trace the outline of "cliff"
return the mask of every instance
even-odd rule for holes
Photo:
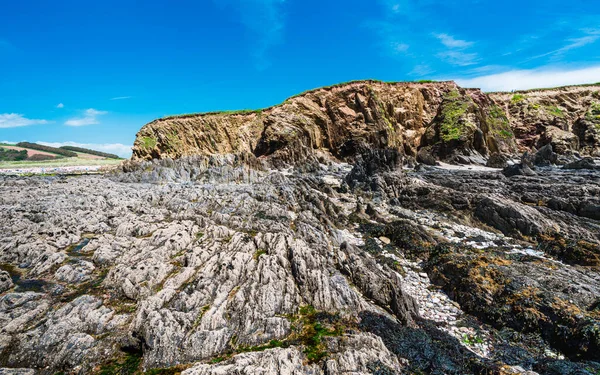
[[[313,90],[288,99],[280,105],[256,111],[219,112],[176,116],[159,119],[144,126],[137,135],[133,150],[133,160],[174,158],[185,156],[236,153],[250,153],[256,156],[269,156],[292,162],[308,155],[325,154],[341,159],[351,158],[360,150],[366,148],[392,148],[407,156],[429,164],[439,160],[462,164],[475,163],[484,164],[491,153],[512,154],[538,148],[550,143],[558,154],[571,154],[578,151],[584,155],[600,155],[600,86],[594,85],[523,91],[512,93],[484,93],[477,89],[463,89],[453,82],[399,83],[387,83],[376,81],[357,81]]]
[[[564,154],[573,151],[579,151],[583,154],[595,156],[600,156],[600,84],[520,91],[512,93],[490,93],[489,96],[502,107],[508,117],[517,142],[522,152],[534,147],[539,148],[551,142],[556,152]]]
[[[403,155],[415,157],[421,147],[443,159],[463,161],[478,160],[492,152],[510,153],[516,150],[506,116],[490,98],[479,90],[460,88],[453,82],[413,83],[386,83],[375,81],[357,81],[314,90],[295,96],[276,106],[262,110],[197,114],[169,117],[156,120],[144,126],[137,135],[133,150],[133,159],[176,158],[184,156],[232,153],[252,153],[257,156],[274,156],[290,161],[309,154],[322,152],[341,159],[351,157],[361,148],[395,148]]]

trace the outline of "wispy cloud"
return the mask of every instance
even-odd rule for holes
[[[41,119],[29,119],[25,117],[21,114],[13,113],[5,113],[0,115],[0,128],[8,128],[21,127],[33,125],[48,124],[49,121]]]
[[[438,53],[436,56],[443,60],[452,65],[461,66],[467,66],[475,64],[478,62],[478,54],[474,53],[467,53],[460,51],[455,51],[451,50]]]
[[[83,117],[73,118],[66,121],[64,125],[71,126],[83,126],[99,124],[98,117],[108,113],[105,111],[101,111],[91,108],[85,111]]]
[[[64,108],[64,104],[62,103],[60,103],[55,107],[60,109]]]
[[[524,61],[529,61],[534,60],[545,57],[551,57],[551,59],[556,60],[561,59],[564,55],[573,50],[577,49],[596,43],[600,38],[600,30],[596,29],[582,29],[578,31],[580,36],[570,38],[563,40],[564,45],[557,49],[552,50],[548,52],[536,55]]]
[[[548,87],[553,87],[569,85],[600,82],[600,66],[591,66],[593,67],[569,70],[550,67],[528,70],[514,70],[466,79],[457,79],[456,82],[460,85],[466,87],[475,87],[480,88],[485,91],[506,91]]]
[[[131,96],[122,96],[118,97],[114,97],[109,100],[123,100],[130,99],[133,97]]]
[[[255,61],[255,67],[259,70],[264,70],[270,66],[270,60],[267,54],[271,48],[281,42],[285,23],[285,18],[283,12],[283,6],[286,0],[247,0],[243,1],[229,0],[212,0],[217,4],[229,7],[234,10],[249,33],[254,45],[252,55]]]
[[[464,40],[456,39],[452,36],[444,33],[440,34],[434,34],[434,37],[438,39],[443,45],[449,48],[456,49],[463,49],[469,47],[473,45],[473,42],[466,41]]]
[[[447,49],[436,54],[437,57],[446,62],[452,65],[459,66],[467,66],[472,65],[478,62],[478,53],[465,51],[475,43],[472,42],[455,38],[455,37],[445,33],[440,34],[433,34],[434,37],[440,41],[440,43]]]
[[[64,142],[49,142],[37,141],[36,143],[52,147],[70,146],[86,148],[103,152],[112,153],[117,155],[121,157],[127,158],[131,156],[132,152],[131,145],[126,145],[119,143],[106,143],[102,144],[86,143],[79,143],[70,141]]]

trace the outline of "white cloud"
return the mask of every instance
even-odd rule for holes
[[[132,153],[131,146],[125,145],[120,143],[106,144],[80,143],[68,141],[66,142],[48,142],[38,141],[36,143],[52,147],[70,146],[86,148],[103,152],[116,154],[121,157],[127,158],[131,156]]]
[[[437,53],[436,56],[442,60],[452,65],[459,66],[466,66],[475,64],[479,61],[478,54],[476,53],[464,51],[475,43],[464,40],[457,39],[450,35],[443,33],[441,34],[434,34],[432,35],[442,43],[447,49],[447,50]]]
[[[580,48],[596,43],[600,38],[600,30],[592,29],[582,29],[584,36],[563,40],[567,43],[563,47],[541,54],[529,58],[524,61],[529,61],[549,56],[554,59],[558,59],[562,57],[567,53],[572,50]]]
[[[440,34],[434,34],[435,37],[445,46],[449,48],[456,49],[463,49],[469,47],[473,45],[473,42],[466,41],[464,40],[456,39],[452,36],[444,33]]]
[[[457,79],[456,82],[463,87],[473,87],[480,88],[485,91],[503,91],[520,90],[538,88],[551,87],[600,82],[600,66],[595,66],[586,68],[570,70],[560,69],[550,67],[528,70],[515,70],[466,79]]]
[[[60,103],[55,107],[60,109],[64,108],[64,104],[62,103]]]
[[[64,125],[71,126],[82,126],[99,124],[98,116],[104,115],[109,113],[105,111],[101,111],[91,108],[85,111],[83,117],[73,118],[66,121]]]
[[[34,125],[45,124],[50,123],[46,120],[40,119],[29,119],[25,117],[21,114],[11,113],[0,114],[0,128],[7,128],[20,127]]]
[[[409,45],[405,43],[396,42],[392,42],[391,44],[391,48],[392,52],[397,54],[406,52],[409,48]]]
[[[458,51],[448,50],[450,51],[439,52],[436,56],[452,65],[461,66],[467,66],[475,64],[478,62],[478,55],[475,53],[469,53]]]
[[[114,97],[109,100],[123,100],[130,99],[133,97],[131,96],[122,96],[118,97]]]

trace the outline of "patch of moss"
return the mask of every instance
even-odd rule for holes
[[[260,256],[265,254],[267,253],[266,250],[262,249],[259,249],[254,253],[253,258],[253,259],[257,260]]]
[[[152,149],[157,145],[157,141],[155,138],[151,137],[141,137],[142,147],[147,150],[151,150]]]
[[[442,103],[440,130],[440,138],[445,142],[449,142],[454,140],[458,140],[466,134],[468,130],[474,127],[474,125],[467,122],[465,116],[472,103],[471,99],[467,97],[461,97],[460,93],[456,90],[453,90],[446,94]]]
[[[563,118],[565,115],[563,111],[559,107],[555,106],[544,106],[545,111],[556,117]]]
[[[181,147],[181,140],[176,132],[167,135],[167,140],[166,144],[167,150],[174,151],[175,151]]]
[[[599,120],[600,120],[600,103],[596,102],[595,102],[593,103],[592,103],[587,113],[586,114],[586,119],[589,121],[595,122]],[[600,123],[598,123],[597,125],[596,123],[596,128],[600,128]]]
[[[290,335],[283,340],[271,340],[265,344],[254,346],[236,346],[237,340],[235,336],[230,340],[230,345],[234,347],[228,352],[212,359],[209,363],[218,363],[228,359],[237,354],[245,352],[253,352],[282,347],[286,348],[292,345],[299,345],[303,346],[305,355],[310,363],[315,363],[328,356],[328,353],[323,338],[327,336],[338,336],[343,335],[345,328],[352,323],[344,321],[336,314],[331,314],[324,312],[318,311],[312,306],[309,305],[300,307],[298,313],[285,316],[292,324],[292,331]]]
[[[524,100],[525,99],[525,95],[521,94],[514,94],[512,98],[511,99],[511,103],[515,104]]]
[[[503,110],[499,106],[495,105],[490,106],[489,113],[487,120],[490,131],[495,134],[503,138],[508,139],[514,137],[514,135],[510,128],[509,120]]]

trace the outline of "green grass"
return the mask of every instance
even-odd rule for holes
[[[122,160],[114,159],[91,159],[69,158],[61,158],[61,159],[42,161],[22,161],[0,162],[0,169],[30,168],[49,168],[73,166],[100,166],[117,165],[122,162]]]
[[[512,138],[515,135],[511,132],[509,121],[506,115],[502,109],[498,106],[494,104],[495,105],[490,106],[489,113],[487,120],[488,125],[491,131],[496,134],[503,138],[508,139]]]
[[[484,341],[480,336],[476,335],[470,335],[465,334],[463,337],[462,342],[466,344],[467,345],[472,346],[476,344],[482,344],[485,342]]]
[[[322,339],[327,336],[339,336],[343,335],[346,327],[345,322],[338,315],[334,315],[324,312],[318,311],[313,307],[309,305],[300,307],[298,313],[286,316],[291,324],[291,334],[286,338],[282,340],[271,340],[265,344],[254,346],[236,346],[237,339],[234,335],[230,341],[232,348],[229,352],[220,355],[209,361],[211,364],[219,363],[228,359],[239,353],[263,351],[269,349],[282,347],[285,348],[295,345],[303,347],[303,352],[306,356],[309,363],[315,363],[328,356],[327,348]]]
[[[141,139],[143,148],[149,150],[153,149],[156,145],[157,144],[157,140],[155,138],[151,137],[142,137]]]
[[[545,110],[551,114],[557,117],[562,118],[565,116],[564,112],[559,108],[556,106],[545,106]]]
[[[523,101],[525,99],[525,95],[521,94],[515,94],[511,99],[511,101],[513,104],[516,103]]]
[[[201,112],[166,116],[158,120],[176,119],[181,118],[181,119],[189,117],[213,115],[225,115],[248,114],[254,113],[259,115],[263,112],[283,105],[295,98],[321,90],[328,90],[350,84],[358,84],[362,83],[367,84],[375,83],[392,84],[410,84],[410,81],[385,81],[373,79],[365,79],[361,80],[352,80],[307,90],[292,96],[283,101],[282,103],[260,109],[225,110],[221,111]],[[443,82],[445,81],[420,80],[415,83],[426,83]]]

